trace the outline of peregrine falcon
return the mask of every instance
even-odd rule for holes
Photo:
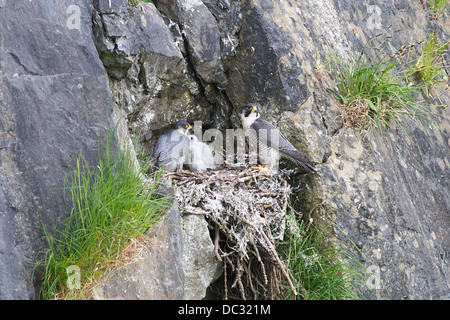
[[[214,159],[213,154],[210,147],[206,143],[199,141],[195,135],[189,135],[190,142],[189,147],[189,154],[188,158],[189,158],[188,164],[191,171],[196,171],[203,172],[209,168],[214,170]]]
[[[159,137],[154,148],[153,155],[156,161],[156,166],[160,167],[163,166],[166,171],[172,172],[182,168],[188,154],[189,143],[188,132],[191,127],[186,121],[177,121],[169,131]]]
[[[286,158],[301,166],[310,172],[317,170],[312,163],[295,148],[280,132],[276,127],[264,119],[260,114],[255,104],[247,104],[242,107],[241,117],[244,134],[249,137],[249,143],[255,147],[258,147],[260,161],[265,167],[259,167],[259,169],[270,172],[268,174],[275,174],[278,170],[278,162],[281,157]]]

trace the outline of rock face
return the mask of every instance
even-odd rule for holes
[[[180,211],[173,209],[166,214],[163,220],[147,231],[147,235],[151,238],[149,243],[129,262],[117,269],[110,272],[106,279],[97,285],[92,294],[93,299],[103,300],[107,299],[122,300],[178,300],[182,299],[191,300],[199,300],[205,297],[207,287],[221,275],[222,264],[218,264],[214,252],[214,247],[209,236],[208,226],[203,216],[182,216]]]
[[[416,123],[405,121],[410,140],[400,132],[391,131],[391,142],[370,141],[350,130],[343,130],[338,103],[326,90],[333,82],[318,69],[316,57],[326,59],[326,54],[338,51],[344,58],[360,50],[370,37],[380,34],[389,40],[387,49],[394,51],[404,45],[417,42],[433,31],[442,39],[448,39],[450,28],[448,12],[432,22],[430,12],[420,1],[402,0],[362,2],[349,1],[197,0],[157,0],[131,7],[126,0],[110,1],[104,0],[69,1],[0,1],[0,258],[0,298],[33,299],[33,286],[29,281],[29,270],[22,261],[35,255],[44,245],[38,224],[41,218],[45,226],[52,226],[66,215],[61,188],[65,174],[73,170],[76,153],[82,153],[93,166],[97,159],[97,144],[102,140],[111,116],[113,103],[125,113],[130,132],[138,136],[149,154],[158,136],[178,120],[203,120],[203,129],[240,127],[237,110],[246,102],[258,103],[264,115],[279,126],[286,137],[311,160],[319,164],[319,174],[300,176],[297,196],[305,213],[324,201],[312,214],[319,227],[333,222],[334,231],[329,234],[331,242],[353,252],[371,272],[373,283],[359,293],[362,297],[372,299],[449,299],[450,195],[449,187],[450,121],[447,110],[432,109],[437,119],[435,128],[430,128],[427,134]],[[188,295],[189,289],[178,287],[171,296],[160,287],[162,298],[194,297]],[[172,274],[180,287],[186,285],[186,274],[177,273],[178,264]],[[189,236],[176,233],[175,237],[186,250]],[[113,284],[109,298],[119,297],[120,287]],[[154,296],[135,289],[133,298]],[[442,103],[449,105],[449,91],[441,96]]]
[[[183,270],[180,262],[182,258],[182,242],[180,228],[180,212],[174,209],[169,211],[163,221],[159,222],[155,227],[150,229],[147,233],[152,239],[133,260],[112,273],[94,289],[93,298],[103,300],[107,299],[122,300],[170,299],[175,300],[184,298],[184,283],[185,279]]]
[[[112,108],[112,100],[103,66],[92,40],[91,11],[88,1],[79,1],[74,12],[69,7],[74,1],[58,1],[59,5],[51,1],[20,2],[0,1],[0,129],[0,299],[32,299],[35,291],[30,283],[30,266],[26,261],[33,260],[38,251],[44,248],[44,240],[40,231],[40,222],[49,229],[66,216],[62,187],[65,175],[75,168],[77,154],[83,154],[88,162],[93,165],[97,163],[98,141],[105,141],[107,125]]]
[[[323,199],[330,199],[330,203],[325,210],[315,215],[318,222],[325,217],[325,211],[329,214],[329,219],[335,223],[338,236],[343,242],[344,247],[355,252],[368,269],[369,289],[379,289],[363,292],[365,298],[404,299],[448,299],[450,294],[448,280],[450,274],[449,263],[449,183],[448,148],[442,148],[448,142],[448,117],[445,123],[430,132],[428,136],[414,125],[409,126],[414,137],[412,142],[405,136],[392,136],[392,146],[384,146],[380,143],[363,142],[350,132],[343,132],[336,136],[332,144],[332,156],[328,162],[322,166],[321,185],[323,189]],[[349,241],[354,241],[358,251]],[[365,152],[369,148],[373,150],[369,153]]]
[[[184,48],[181,36],[177,38],[173,36],[158,10],[152,5],[141,4],[137,9],[128,6],[127,0],[117,1],[112,9],[108,6],[110,2],[100,0],[94,3],[93,26],[95,41],[100,56],[111,79],[110,83],[115,103],[125,111],[132,131],[140,136],[141,142],[148,147],[147,151],[151,153],[151,148],[160,134],[170,128],[173,123],[180,119],[191,120],[201,118],[208,124],[210,117],[210,108],[200,90],[200,85],[196,77],[192,75],[189,65],[185,60],[179,46]]]
[[[208,225],[204,217],[199,215],[186,215],[181,220],[183,247],[182,262],[185,278],[185,286],[184,299],[189,300],[198,300],[203,299],[206,295],[206,289],[222,274],[223,270],[222,263],[219,263],[214,252],[214,246],[211,240],[209,233]]]

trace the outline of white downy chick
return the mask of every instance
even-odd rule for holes
[[[197,171],[202,172],[208,169],[208,168],[213,169],[215,168],[213,154],[210,147],[205,143],[199,141],[195,135],[188,136],[190,140],[189,147],[189,167],[191,171]]]

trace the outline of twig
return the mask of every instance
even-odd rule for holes
[[[262,260],[258,249],[256,245],[253,242],[253,246],[254,246],[257,258],[257,259],[260,263],[263,272],[264,280],[264,281],[266,285],[268,284],[268,280],[264,265],[263,261]]]
[[[309,211],[308,216],[308,224],[306,230],[305,228],[305,232],[306,234],[309,230],[310,226],[311,225],[313,221],[312,222],[311,216],[312,212],[317,209],[317,208],[321,206],[329,200],[327,199],[326,199],[321,202],[321,203],[314,205],[312,209]]]
[[[294,295],[297,295],[297,291],[295,287],[292,282],[291,278],[286,269],[284,265],[279,258],[279,257],[274,248],[272,243],[266,234],[260,230],[250,222],[244,220],[242,221],[246,223],[250,226],[262,236],[269,246],[270,252],[275,260],[279,266],[282,272],[286,278],[290,286],[292,291],[294,292]]]
[[[242,265],[242,261],[240,258],[238,261],[238,268],[237,281],[241,295],[242,299],[245,300],[246,300],[244,289],[244,287],[241,280],[244,269]]]
[[[224,268],[223,266],[224,272],[224,292],[225,290],[224,299],[227,300],[228,300],[227,287],[227,272],[226,263],[226,259],[223,260]]]
[[[288,273],[284,265],[279,258],[279,257],[275,250],[273,249],[272,248],[274,257],[275,258],[282,272],[286,278],[295,296],[297,296],[297,291],[293,283],[292,282],[291,277]],[[262,236],[266,239],[265,240],[269,242],[270,241],[267,236],[264,232],[261,232]]]
[[[196,180],[196,177],[193,177],[182,181],[177,184],[179,186],[180,186],[189,182]]]
[[[220,235],[219,232],[219,228],[217,224],[215,226],[215,242],[214,240],[215,248],[215,254],[218,260],[221,261],[222,261],[222,259],[218,252],[219,248],[219,239]]]

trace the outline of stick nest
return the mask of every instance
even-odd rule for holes
[[[284,178],[289,174],[288,170],[281,171],[279,175],[271,176],[261,175],[258,171],[246,166],[235,167],[227,165],[219,169],[202,173],[186,171],[167,173],[165,177],[170,177],[175,188],[175,194],[180,210],[187,214],[204,215],[208,222],[215,245],[215,253],[218,260],[224,263],[223,282],[218,281],[215,290],[219,297],[226,299],[276,299],[282,297],[283,284],[287,284],[296,292],[292,279],[285,265],[278,255],[276,249],[276,241],[281,241],[284,235],[286,210],[289,205],[289,196],[292,189]]]

